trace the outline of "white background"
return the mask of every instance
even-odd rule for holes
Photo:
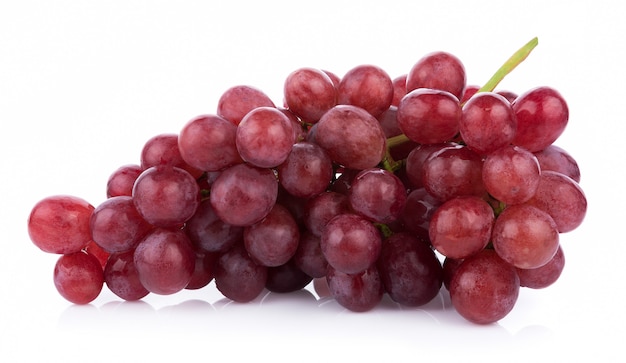
[[[585,1],[313,1],[300,3],[284,1],[4,1],[0,6],[0,227],[0,362],[40,361],[61,362],[203,360],[247,358],[277,361],[340,361],[411,361],[452,358],[484,362],[582,358],[599,362],[616,361],[626,332],[623,294],[624,274],[624,148],[625,25],[619,2]],[[423,54],[440,49],[457,55],[465,64],[469,84],[483,84],[510,54],[536,35],[540,43],[531,56],[498,87],[520,93],[534,86],[549,85],[559,90],[570,104],[570,125],[556,144],[568,150],[579,162],[590,209],[582,227],[561,237],[567,261],[561,280],[546,290],[523,290],[513,312],[497,324],[479,327],[465,322],[451,309],[444,293],[422,309],[401,309],[388,302],[364,314],[346,312],[333,302],[319,303],[310,291],[284,296],[270,294],[248,304],[231,304],[221,298],[213,284],[202,290],[166,296],[151,296],[136,304],[123,303],[106,290],[88,306],[73,306],[58,296],[51,279],[56,256],[45,254],[29,242],[25,222],[32,206],[43,197],[55,194],[75,194],[96,205],[104,200],[106,179],[120,164],[137,163],[144,141],[157,134],[177,132],[191,117],[215,111],[218,98],[230,85],[249,84],[264,90],[279,105],[284,77],[297,68],[307,66],[327,69],[341,75],[356,65],[370,63],[383,67],[392,77],[405,73]]]

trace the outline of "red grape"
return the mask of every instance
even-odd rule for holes
[[[126,196],[110,197],[95,208],[91,216],[90,225],[93,241],[109,253],[126,251],[135,248],[139,242],[153,227],[140,214],[134,205],[132,197]]]
[[[149,223],[158,227],[175,227],[181,225],[193,216],[199,203],[199,187],[194,177],[183,169],[166,165],[158,165],[145,170],[138,178],[133,188],[132,199],[140,215]]]
[[[457,145],[453,146],[444,147],[439,150],[434,152],[424,161],[423,168],[423,183],[426,190],[433,196],[441,201],[445,201],[458,196],[468,195],[483,196],[486,192],[485,187],[482,181],[482,174],[483,162],[481,157],[466,146]]]
[[[516,118],[510,103],[502,96],[495,93],[487,92],[482,92],[469,99],[462,109],[462,116],[459,125],[460,134],[463,140],[469,148],[482,155],[487,155],[502,147],[509,145],[515,136],[517,124]]]
[[[258,297],[265,287],[267,281],[268,269],[266,266],[262,266],[253,261],[242,244],[238,244],[220,255],[217,261],[214,272],[214,278],[217,289],[227,298],[237,302],[248,302]]]
[[[316,128],[314,142],[324,148],[333,161],[347,168],[356,169],[362,169],[374,167],[384,158],[386,146],[386,138],[378,120],[373,116],[361,108],[349,105],[339,105],[326,112],[315,126]]]
[[[347,213],[351,211],[348,198],[345,194],[343,194],[331,191],[327,191],[316,196],[308,200],[305,207],[304,224],[311,233],[319,237],[322,233],[327,223],[337,215]]]
[[[290,110],[307,122],[314,123],[318,121],[324,113],[333,107],[337,104],[337,91],[330,76],[322,70],[311,68],[300,68],[289,74],[284,83],[284,93],[285,101],[289,110]]]
[[[246,114],[258,107],[275,107],[274,102],[262,91],[255,87],[247,85],[238,85],[230,88],[224,92],[218,100],[217,111],[217,115],[233,123],[233,124],[238,125]]]
[[[98,297],[102,289],[104,282],[103,270],[99,261],[92,255],[79,251],[61,255],[54,266],[53,280],[56,288],[60,295],[70,302],[77,304],[88,304]]]
[[[277,169],[280,184],[287,192],[294,196],[304,198],[310,198],[325,191],[331,183],[333,175],[333,168],[332,161],[326,152],[319,145],[308,142],[298,142],[293,145],[290,153],[286,159]]]
[[[224,170],[213,183],[210,195],[210,203],[218,217],[227,224],[238,226],[245,226],[254,224],[264,218],[272,208],[276,202],[278,194],[278,182],[274,173],[271,169],[258,168],[247,164],[238,164]]]
[[[493,247],[500,257],[515,267],[524,269],[537,268],[547,263],[555,254],[559,245],[559,235],[556,224],[549,214],[537,208],[527,204],[510,205],[499,215],[493,227],[492,238]]]
[[[362,217],[355,214],[341,214],[329,221],[322,234],[320,244],[323,253],[330,266],[339,271],[349,274],[354,274],[362,272],[374,264],[379,257],[382,244],[381,236],[377,228],[369,221]]]
[[[290,120],[284,113],[275,108],[265,107],[259,107],[246,114],[239,124],[236,131],[236,146],[240,156],[245,161],[255,166],[268,168],[280,165],[287,157],[291,151],[294,141],[294,135]]]
[[[455,259],[464,259],[484,249],[490,241],[495,218],[493,210],[489,204],[479,197],[471,196],[463,196],[448,200],[435,211],[430,221],[429,228],[430,241],[435,249],[445,256]]]
[[[466,319],[477,324],[490,324],[503,318],[511,312],[519,296],[519,278],[514,267],[510,265],[499,257],[493,250],[486,249],[463,261],[456,270],[450,282],[449,292],[452,304],[458,313]]]
[[[194,118],[185,124],[181,130],[178,139],[178,146],[182,158],[190,165],[198,169],[205,171],[217,171],[229,166],[242,162],[236,146],[236,138],[237,126],[225,119],[215,115],[202,115]]]
[[[372,65],[361,65],[355,67],[350,70],[343,76],[337,89],[338,99],[338,104],[357,106],[365,110],[373,116],[377,117],[390,107],[393,99],[394,91],[394,87],[390,77],[382,68]]]
[[[380,258],[377,264],[380,276],[386,291],[395,302],[408,306],[421,306],[431,301],[439,292],[442,285],[443,276],[442,266],[434,252],[429,246],[410,234],[401,232],[393,234],[384,241]]]
[[[80,251],[91,241],[90,220],[94,207],[82,198],[66,195],[56,195],[47,197],[37,202],[32,209],[28,218],[27,225],[29,236],[32,242],[44,252],[59,254],[67,254]]]
[[[544,265],[533,269],[523,269],[517,268],[517,273],[520,279],[520,286],[535,289],[541,289],[550,286],[558,280],[564,268],[565,262],[564,254],[560,245],[558,250],[550,261]]]
[[[133,186],[136,180],[143,171],[144,169],[139,165],[131,164],[121,166],[117,169],[109,176],[106,187],[106,194],[107,198],[117,196],[131,196]]]
[[[523,147],[532,152],[536,152],[544,149],[553,143],[563,132],[568,122],[569,112],[568,106],[560,93],[554,89],[549,87],[539,87],[526,92],[520,96],[511,104],[517,119],[517,128],[516,135],[513,141],[514,144]]]
[[[326,276],[330,295],[342,306],[349,310],[356,312],[364,312],[372,309],[379,304],[382,299],[384,291],[383,285],[376,266],[374,265],[359,273],[354,274],[350,274],[342,272],[330,267]]]
[[[200,204],[195,213],[186,223],[184,230],[193,245],[208,252],[224,252],[236,243],[241,241],[243,237],[243,227],[230,225],[218,217],[209,200],[203,200]]]
[[[553,144],[542,150],[534,153],[538,160],[542,171],[555,171],[565,175],[571,178],[578,183],[580,182],[581,176],[579,167],[575,159],[565,150]]]
[[[400,102],[397,115],[398,125],[404,134],[411,140],[423,144],[433,144],[446,142],[452,139],[459,131],[459,122],[461,118],[461,109],[458,99],[451,93],[439,90],[423,88],[419,88],[408,93]]]
[[[156,294],[165,295],[173,294],[184,289],[188,284],[194,271],[196,258],[192,245],[185,233],[181,230],[172,230],[160,228],[156,228],[145,237],[137,246],[134,252],[134,261],[141,283],[147,290]]]
[[[535,206],[547,212],[554,220],[560,233],[570,232],[578,227],[583,221],[586,214],[587,206],[587,199],[581,187],[573,180],[567,176],[557,172],[547,170],[542,172],[536,192],[527,203]]]
[[[518,204],[528,201],[535,193],[539,184],[540,178],[540,168],[536,157],[530,152],[520,147],[508,145],[493,152],[487,156],[483,164],[482,173],[482,180],[487,191],[495,198],[507,204]]]
[[[456,56],[446,52],[433,52],[421,58],[410,70],[407,76],[406,83],[407,93],[419,88],[428,88],[441,90],[449,92],[454,95],[457,99],[461,99],[466,85],[466,75],[464,66]]]
[[[293,257],[297,250],[300,237],[298,226],[294,218],[286,208],[279,204],[275,204],[271,210],[263,220],[250,226],[244,227],[243,238],[245,248],[256,263],[270,267],[274,267],[284,264]]]
[[[393,172],[378,168],[371,168],[360,171],[355,177],[350,188],[348,196],[350,205],[354,211],[372,221],[382,223],[390,223],[398,219],[404,209],[406,201],[406,190],[401,180]]]
[[[139,275],[134,260],[134,250],[126,250],[128,251],[112,253],[109,258],[104,268],[104,276],[105,282],[109,290],[119,297],[124,300],[131,301],[139,300],[148,295],[149,291],[144,287],[139,278]]]

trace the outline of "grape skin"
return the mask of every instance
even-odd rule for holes
[[[213,183],[210,195],[210,202],[215,212],[222,221],[234,226],[247,226],[258,222],[266,216],[276,202],[278,194],[278,182],[272,170],[259,168],[246,164],[238,164],[224,170]]]
[[[350,105],[339,105],[326,112],[315,126],[314,142],[324,148],[333,161],[347,168],[358,170],[374,167],[384,158],[386,147],[386,138],[378,120],[362,108]]]
[[[541,174],[540,180],[535,194],[527,203],[537,207],[547,212],[554,220],[560,233],[564,233],[572,231],[582,224],[586,214],[587,206],[587,199],[581,187],[573,180],[567,176],[557,172],[545,170]]]
[[[67,254],[80,251],[91,241],[90,220],[95,207],[80,197],[65,195],[56,195],[44,198],[36,203],[29,214],[27,225],[29,236],[32,242],[44,252],[58,254]]]
[[[194,271],[196,258],[192,245],[185,233],[181,230],[173,230],[161,228],[156,228],[145,237],[137,246],[134,252],[133,260],[137,270],[141,284],[150,292],[161,295],[169,295],[181,291],[188,285]]]
[[[559,235],[556,223],[549,214],[533,206],[526,204],[509,205],[498,217],[493,227],[492,238],[493,247],[500,257],[515,267],[525,269],[537,268],[546,264],[555,254],[559,246]]]
[[[467,320],[477,324],[488,324],[493,323],[503,318],[510,313],[518,299],[520,286],[519,278],[514,267],[503,260],[492,250],[486,249],[463,261],[457,268],[450,282],[449,292],[452,304],[458,313]]]
[[[308,123],[316,123],[322,116],[326,112],[337,104],[337,91],[330,76],[324,71],[317,69],[306,67],[295,70],[289,74],[284,83],[284,95],[286,104],[289,109]]]
[[[158,165],[146,169],[138,178],[133,188],[132,199],[139,214],[149,223],[155,226],[169,228],[181,225],[193,216],[199,204],[199,187],[192,175],[182,169],[166,165]]]
[[[532,198],[536,191],[540,181],[540,167],[536,157],[530,152],[520,147],[508,145],[493,152],[485,158],[482,170],[482,180],[487,191],[495,198],[506,204],[518,204],[523,203]]]
[[[394,301],[405,306],[421,306],[431,301],[439,293],[443,279],[443,271],[440,263],[432,248],[407,232],[393,233],[383,244],[380,258],[377,265],[385,290]]]
[[[378,230],[371,222],[360,216],[348,213],[336,216],[328,222],[321,236],[320,246],[324,255],[330,266],[341,272],[349,274],[354,274],[362,272],[374,264],[379,257],[382,246],[382,241]]]
[[[448,200],[435,211],[429,225],[429,237],[434,248],[443,255],[455,259],[464,259],[484,249],[490,241],[495,218],[493,210],[489,204],[479,197],[469,196],[464,196]]]
[[[361,272],[356,274],[350,274],[339,271],[329,266],[326,278],[330,295],[342,306],[351,311],[358,312],[364,312],[372,309],[379,304],[385,291],[376,266],[372,266]]]
[[[81,251],[64,254],[59,257],[55,265],[53,275],[53,282],[59,294],[67,300],[75,304],[88,304],[98,297],[102,289],[104,282],[103,270],[98,260],[92,255]]]

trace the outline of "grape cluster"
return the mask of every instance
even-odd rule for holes
[[[178,134],[159,134],[145,142],[137,165],[122,165],[107,180],[105,201],[95,206],[77,196],[57,195],[44,198],[34,206],[28,220],[29,237],[43,251],[60,255],[54,269],[54,283],[61,296],[75,304],[92,302],[105,286],[122,300],[139,300],[149,294],[171,295],[184,289],[200,289],[212,282],[225,297],[241,303],[255,299],[265,289],[283,294],[305,288],[311,281],[320,295],[327,294],[349,310],[362,312],[374,308],[386,294],[399,305],[418,306],[428,303],[445,287],[456,311],[468,320],[480,324],[495,322],[512,311],[521,287],[544,288],[557,281],[565,264],[559,236],[582,224],[587,204],[580,182],[579,166],[567,152],[554,144],[568,123],[568,107],[562,95],[551,87],[539,87],[520,94],[481,89],[466,83],[465,67],[457,57],[444,51],[426,54],[405,74],[393,79],[377,65],[359,65],[340,77],[329,71],[312,68],[296,69],[285,78],[283,106],[277,106],[263,91],[248,85],[233,86],[221,95],[215,113],[197,116],[185,123]]]

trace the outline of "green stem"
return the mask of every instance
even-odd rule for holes
[[[522,62],[526,59],[531,52],[538,44],[538,39],[539,38],[535,37],[513,54],[494,74],[477,92],[489,92],[493,91],[506,75],[510,73],[514,69]]]

